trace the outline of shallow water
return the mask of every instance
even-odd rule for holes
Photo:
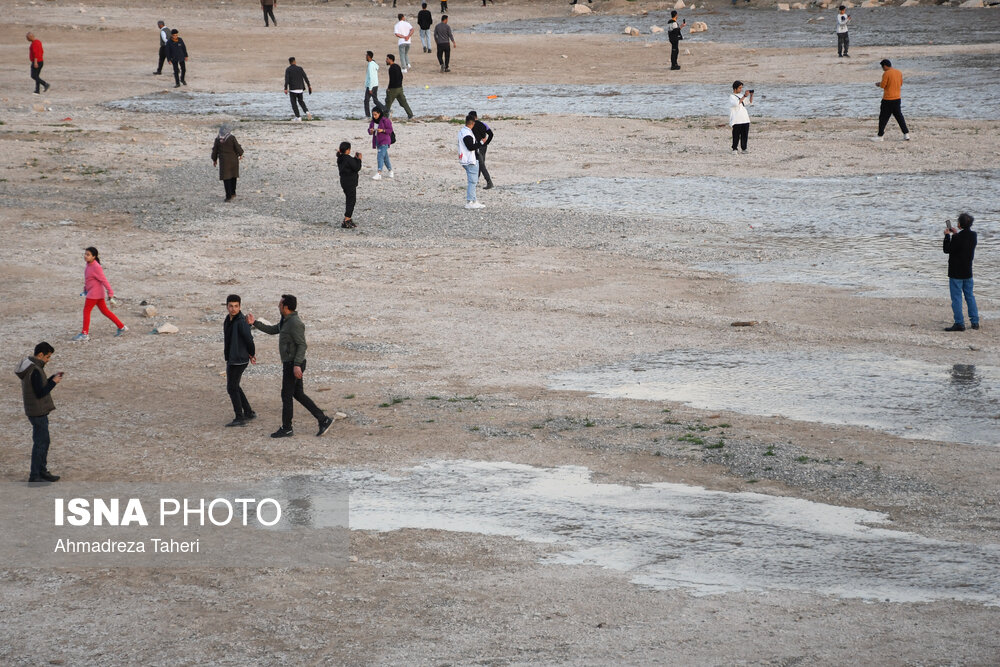
[[[799,179],[763,178],[584,178],[556,179],[512,186],[528,206],[658,217],[699,227],[706,233],[681,236],[667,223],[658,238],[644,238],[644,242],[661,244],[666,252],[701,244],[737,245],[733,249],[760,248],[776,258],[751,261],[733,259],[702,268],[726,270],[746,280],[776,280],[872,289],[874,295],[946,295],[946,258],[942,249],[944,219],[956,220],[958,212],[968,209],[977,219],[978,243],[975,268],[978,276],[1000,275],[1000,243],[990,226],[1000,215],[995,193],[1000,189],[1000,171],[984,171],[867,175]],[[1000,298],[1000,286],[983,279],[977,285],[977,295]],[[745,156],[726,156],[743,161]]]
[[[1000,9],[963,10],[935,7],[850,9],[852,19],[849,31],[852,47],[917,45],[924,44],[978,44],[1000,42]],[[751,47],[795,48],[828,46],[836,51],[835,24],[836,10],[811,9],[787,12],[739,7],[735,8],[681,10],[680,16],[689,22],[704,21],[710,30],[690,35],[684,30],[684,43],[711,42],[739,43]],[[475,25],[471,32],[523,34],[620,34],[627,24],[637,28],[644,34],[641,39],[667,42],[666,33],[648,34],[653,24],[665,28],[669,20],[669,10],[641,16],[593,14],[581,17],[557,17],[486,23]],[[633,41],[637,39],[622,35],[620,39]]]
[[[571,112],[576,115],[643,118],[653,119],[712,116],[728,120],[728,91],[725,86],[701,84],[657,85],[538,85],[454,86],[406,87],[409,104],[417,116],[457,116],[475,107],[482,116],[527,115]],[[873,135],[879,107],[879,91],[871,84],[842,84],[828,85],[772,84],[759,87],[750,115],[755,118],[824,118],[837,117],[870,119]],[[935,73],[907,78],[902,111],[908,118],[931,117],[966,119],[992,119],[1000,102],[1000,90],[995,86],[985,86],[975,75],[958,76]],[[271,93],[172,93],[155,93],[109,102],[109,108],[140,112],[182,114],[218,114],[247,119],[288,119],[292,116],[286,95]],[[346,119],[363,117],[362,95],[356,90],[316,93],[308,98],[309,110],[322,119]],[[1000,68],[988,71],[983,76],[1000,76]],[[393,114],[400,115],[403,111],[394,105]]]
[[[1000,445],[1000,367],[960,364],[946,366],[899,358],[874,352],[834,353],[823,351],[756,351],[747,349],[716,351],[678,349],[610,365],[562,373],[551,378],[552,389],[586,391],[603,397],[680,401],[706,410],[726,410],[766,416],[776,414],[803,421],[864,426],[903,437],[979,445]]]
[[[698,595],[748,591],[792,590],[843,597],[910,602],[953,599],[1000,605],[1000,547],[940,541],[866,525],[887,523],[885,514],[755,493],[727,493],[678,484],[644,484],[635,487],[592,482],[590,470],[576,466],[541,468],[519,464],[461,461],[430,461],[396,476],[364,470],[333,471],[313,478],[315,494],[321,495],[327,486],[351,485],[350,526],[353,530],[389,531],[412,528],[506,536],[554,546],[554,553],[542,561],[553,564],[597,566],[627,573],[634,583],[660,589],[686,589]]]

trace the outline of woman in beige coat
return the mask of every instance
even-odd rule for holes
[[[229,123],[225,123],[220,127],[219,134],[214,143],[211,158],[214,166],[219,165],[219,178],[223,181],[226,195],[225,202],[232,201],[236,195],[236,182],[239,176],[239,164],[244,152],[238,141],[232,134],[232,127]]]

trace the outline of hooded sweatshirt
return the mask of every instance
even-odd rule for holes
[[[51,375],[46,381],[43,371],[45,362],[34,356],[29,356],[21,361],[15,372],[21,381],[25,412],[28,417],[34,417],[45,416],[55,409],[51,395],[51,391],[56,385]]]
[[[362,167],[362,161],[356,157],[345,154],[337,154],[337,162],[341,185],[346,188],[357,187],[358,183],[358,174]]]
[[[85,270],[85,288],[86,298],[104,300],[106,291],[108,298],[113,297],[113,291],[108,280],[105,276],[100,262],[96,260],[87,264]]]

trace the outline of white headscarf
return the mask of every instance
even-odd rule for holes
[[[231,135],[233,127],[231,123],[228,122],[221,124],[218,137],[220,141],[225,141]]]

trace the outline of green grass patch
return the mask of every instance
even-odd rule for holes
[[[691,433],[687,433],[677,438],[677,441],[689,443],[695,445],[702,446],[706,443],[704,439],[695,435]]]

